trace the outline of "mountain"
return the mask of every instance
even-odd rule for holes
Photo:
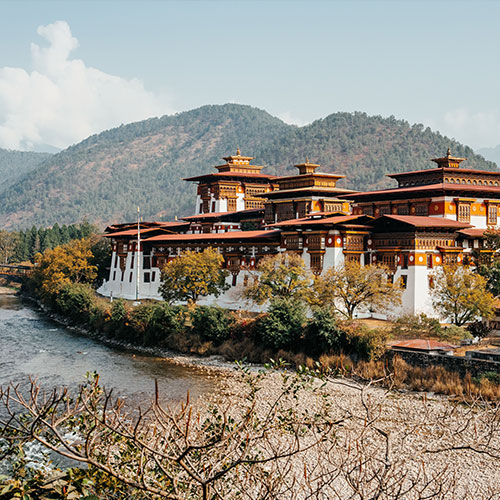
[[[321,171],[341,173],[347,176],[340,186],[361,190],[390,186],[393,182],[383,174],[432,167],[429,158],[444,155],[449,146],[455,155],[468,157],[468,167],[496,170],[496,165],[475,154],[472,149],[423,127],[393,118],[371,117],[363,113],[336,113],[303,127],[288,125],[262,110],[243,105],[227,104],[208,106],[171,116],[164,116],[122,126],[93,136],[49,158],[0,195],[0,224],[7,228],[19,228],[35,225],[67,224],[86,218],[101,225],[112,222],[134,220],[138,204],[145,219],[168,219],[193,213],[196,186],[180,179],[212,171],[222,157],[235,152],[238,146],[242,152],[256,157],[255,164],[267,166],[264,172],[283,175],[295,173],[294,164],[304,161],[305,157],[322,165]]]
[[[4,149],[0,148],[0,193],[6,189],[24,176],[24,175],[33,170],[52,155],[45,153],[24,152]]]
[[[487,160],[495,162],[498,165],[500,165],[500,144],[495,147],[489,148],[482,148],[477,150],[477,153],[481,154]]]

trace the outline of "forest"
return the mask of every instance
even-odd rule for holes
[[[44,161],[50,158],[51,154],[47,153],[29,152],[10,150],[0,148],[0,192],[1,192],[14,183],[33,170]]]
[[[97,232],[97,228],[86,221],[77,224],[65,225],[60,226],[57,222],[50,228],[43,228],[34,226],[30,229],[18,231],[10,231],[0,230],[0,264],[18,263],[25,262],[33,262],[36,254],[41,253],[67,243],[73,240],[77,240],[88,237]]]
[[[392,186],[392,181],[384,174],[433,167],[430,158],[444,155],[449,146],[455,156],[467,157],[464,167],[497,170],[497,165],[474,153],[472,149],[419,124],[412,125],[394,117],[369,116],[364,113],[335,113],[302,127],[290,125],[260,109],[238,104],[205,106],[191,111],[120,126],[93,136],[47,159],[0,194],[0,228],[20,230],[36,225],[71,224],[84,218],[99,225],[134,220],[137,204],[146,220],[166,220],[193,214],[196,186],[181,179],[208,172],[221,163],[221,157],[235,153],[238,146],[245,155],[256,156],[254,164],[265,166],[264,173],[285,175],[294,173],[293,165],[304,160],[306,156],[312,161],[320,163],[322,172],[339,172],[347,177],[338,186],[362,190]]]

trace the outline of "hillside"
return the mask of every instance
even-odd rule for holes
[[[45,160],[49,158],[51,154],[45,153],[25,152],[9,150],[0,148],[0,193],[23,177],[24,175],[33,170]]]
[[[341,186],[364,190],[391,185],[384,174],[419,168],[429,168],[434,165],[427,159],[444,154],[449,146],[454,154],[469,158],[467,166],[491,170],[497,166],[477,155],[469,148],[422,127],[392,118],[370,117],[363,113],[336,113],[303,127],[288,125],[264,111],[244,105],[227,104],[219,106],[208,106],[172,116],[166,116],[126,125],[98,134],[47,159],[39,167],[0,195],[0,220],[3,227],[12,228],[75,222],[85,217],[100,224],[134,219],[136,206],[140,205],[144,217],[150,219],[165,219],[191,214],[194,209],[195,184],[183,182],[182,178],[210,171],[224,156],[240,147],[242,153],[256,156],[255,164],[265,165],[267,173],[285,174],[294,172],[291,165],[303,161],[307,155],[310,160],[320,162],[324,172],[337,172],[347,176]]]

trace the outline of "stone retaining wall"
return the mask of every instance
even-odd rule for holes
[[[447,370],[457,372],[463,377],[468,371],[473,378],[487,372],[495,372],[500,373],[500,363],[494,361],[474,359],[467,357],[452,356],[441,354],[430,354],[423,352],[413,352],[396,349],[392,349],[387,352],[386,356],[390,361],[396,355],[408,363],[414,366],[427,367],[438,365],[442,366]]]

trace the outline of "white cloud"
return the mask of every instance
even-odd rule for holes
[[[295,116],[292,115],[291,112],[287,111],[277,115],[277,117],[281,119],[284,122],[288,124],[294,125],[301,126],[307,125],[309,122],[300,119]]]
[[[446,112],[442,118],[438,120],[428,120],[427,122],[433,128],[438,130],[442,133],[474,148],[487,147],[493,147],[500,144],[500,110],[496,109],[491,109],[487,111],[479,111],[473,112],[465,108],[457,108]]]
[[[146,90],[139,79],[128,80],[87,66],[81,59],[70,59],[70,53],[78,47],[78,40],[72,36],[69,25],[63,20],[44,26],[40,26],[36,32],[49,43],[47,47],[31,44],[32,71],[28,72],[24,68],[0,67],[0,147],[15,149],[36,149],[36,145],[49,145],[61,148],[82,140],[90,135],[118,125],[172,112],[167,96],[155,94]]]

